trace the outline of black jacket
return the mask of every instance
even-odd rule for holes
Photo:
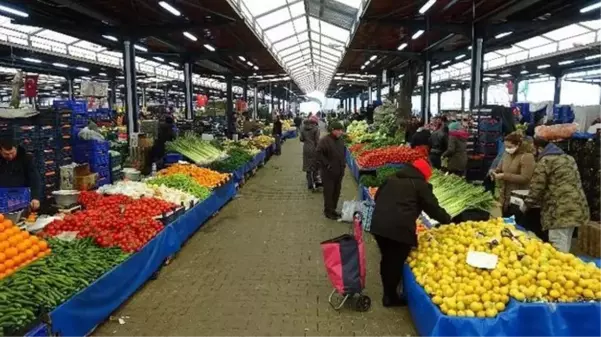
[[[282,122],[278,119],[279,120],[275,120],[273,124],[272,135],[277,135],[281,136],[282,134]]]
[[[336,138],[330,134],[321,138],[318,143],[317,150],[317,158],[319,167],[323,175],[326,175],[332,177],[339,177],[343,175],[346,167],[345,152],[345,147],[342,139]]]
[[[157,161],[163,159],[166,153],[166,143],[175,140],[175,134],[173,130],[173,125],[166,123],[160,123],[157,138],[154,143],[152,150],[152,161]]]
[[[393,176],[389,177],[378,190],[375,196],[375,207],[372,217],[370,233],[399,242],[411,245],[417,245],[416,226],[416,221],[423,210],[429,216],[443,224],[450,223],[451,217],[439,204],[432,191],[432,187],[418,170],[411,166],[405,166]]]
[[[448,132],[444,126],[432,133],[430,137],[431,151],[432,154],[441,155],[445,152],[448,146]]]
[[[18,146],[16,158],[11,161],[8,161],[0,157],[0,188],[29,187],[31,191],[31,199],[42,201],[42,190],[41,175],[37,170],[34,164],[31,156],[27,154],[24,148]]]
[[[425,146],[423,145],[431,146],[430,139],[431,134],[430,130],[424,128],[420,131],[414,133],[412,138],[410,141],[411,147],[414,148],[417,146]]]
[[[303,119],[299,116],[298,116],[294,118],[294,123],[297,129],[300,128],[303,122]]]

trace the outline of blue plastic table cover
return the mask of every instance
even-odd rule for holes
[[[346,147],[345,154],[345,160],[348,167],[351,172],[352,175],[356,182],[360,181],[359,180],[359,171],[356,163],[355,160],[352,156],[350,150]]]
[[[123,303],[156,272],[166,259],[177,252],[185,241],[236,194],[235,183],[231,179],[228,183],[213,191],[209,197],[191,209],[167,226],[138,252],[122,263],[111,270],[50,313],[52,324],[52,332],[65,336],[84,336],[90,333],[97,325],[101,323],[116,309]],[[40,326],[30,331],[27,336],[43,336],[46,331],[44,326]]]
[[[358,170],[364,172],[371,172],[375,171],[379,168],[387,167],[388,168],[401,168],[405,166],[407,164],[403,163],[389,163],[391,164],[387,164],[376,167],[369,167],[371,168],[363,167],[359,167],[358,165]]]
[[[480,318],[454,317],[443,314],[416,280],[409,266],[405,265],[403,271],[403,288],[408,300],[409,309],[418,332],[423,336],[601,336],[601,304],[597,302],[571,303],[524,303],[511,299],[506,309],[494,318]],[[597,266],[601,266],[601,259],[593,260]]]

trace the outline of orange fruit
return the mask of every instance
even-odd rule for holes
[[[5,232],[0,232],[0,241],[4,241],[8,239],[8,234]]]
[[[32,246],[31,247],[32,252],[33,250],[34,256],[40,251],[40,247],[37,244]]]
[[[21,239],[24,240],[30,237],[30,235],[27,231],[23,231],[19,234],[21,235]]]
[[[46,256],[45,255],[45,254],[42,250],[42,252],[40,252],[35,256],[39,258]]]
[[[6,267],[7,271],[8,274],[8,270],[9,270],[14,267],[16,263],[11,259],[5,261],[4,266]]]
[[[34,254],[33,250],[31,249],[27,249],[24,254],[25,254],[26,258],[29,260],[33,258]]]
[[[15,270],[11,268],[7,268],[6,273],[5,271],[5,276],[7,277],[11,275],[15,272]]]
[[[0,223],[4,221],[4,215],[2,214],[0,214]]]
[[[6,255],[4,253],[0,253],[0,263],[3,263],[6,259]]]
[[[4,230],[5,228],[4,224],[1,222],[0,223],[0,232]]]
[[[0,251],[3,251],[10,247],[10,243],[9,245],[8,241],[0,241]]]
[[[33,241],[32,243],[31,238],[29,238],[23,241],[23,242],[26,247],[26,249],[30,248],[33,244]]]
[[[23,242],[19,242],[16,246],[16,247],[19,252],[23,252],[23,251],[27,250],[27,247],[25,243]]]
[[[9,219],[3,219],[3,221],[2,222],[5,228],[9,228],[13,226],[13,224],[11,220]]]
[[[10,259],[14,257],[18,254],[18,250],[17,249],[13,247],[10,247],[6,249],[5,252],[4,252],[7,258]]]
[[[47,249],[44,251],[45,255],[50,255],[51,253],[51,249]]]
[[[30,239],[32,242],[36,243],[40,241],[40,238],[37,236],[31,236]]]
[[[8,240],[9,245],[12,247],[14,247],[18,245],[18,244],[21,240],[20,236],[11,236]]]
[[[18,255],[14,257],[13,257],[12,261],[13,261],[15,266],[19,266],[23,261],[23,256],[20,254]]]
[[[0,273],[2,273],[6,270],[6,266],[4,264],[0,263]]]
[[[47,250],[48,246],[47,242],[43,241],[39,241],[41,242],[38,242],[38,245],[41,251]]]

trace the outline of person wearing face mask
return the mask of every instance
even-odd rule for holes
[[[326,218],[336,220],[340,218],[341,214],[336,211],[337,206],[340,195],[342,181],[344,174],[346,165],[345,156],[345,147],[341,137],[344,131],[341,123],[337,121],[333,121],[329,126],[330,133],[319,140],[316,151],[317,153],[318,165],[320,169],[320,175],[322,180],[324,204],[324,214]]]
[[[528,143],[524,141],[523,135],[519,132],[513,132],[506,136],[504,140],[504,153],[500,162],[497,167],[492,173],[492,178],[501,185],[499,196],[499,201],[502,206],[503,216],[508,217],[512,215],[509,210],[511,193],[517,190],[527,190],[535,168],[535,160],[531,148]]]

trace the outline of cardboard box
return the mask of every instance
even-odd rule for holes
[[[597,222],[590,222],[582,226],[580,226],[578,230],[578,247],[581,252],[586,255],[596,258],[601,258],[601,224]]]
[[[74,189],[76,190],[83,191],[87,191],[95,188],[97,177],[98,177],[97,173],[93,173],[85,176],[75,176],[74,183]]]

